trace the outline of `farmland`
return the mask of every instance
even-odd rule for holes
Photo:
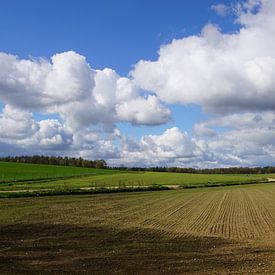
[[[275,271],[275,183],[270,178],[275,179],[275,175],[193,174],[150,172],[136,172],[102,169],[0,162],[0,273],[26,273],[30,271],[40,273],[59,272],[120,273],[132,273],[138,271],[142,273],[193,273],[198,274],[265,273],[269,274]],[[128,191],[132,189],[137,191],[150,186],[168,187],[175,190],[167,190],[151,192],[135,192],[107,193],[108,190]],[[103,190],[103,194],[93,194],[95,190]]]
[[[255,174],[251,175],[215,174],[211,175],[203,174],[190,174],[151,172],[134,172],[105,169],[84,168],[60,166],[11,163],[0,162],[0,197],[13,196],[17,196],[16,192],[27,195],[27,192],[35,191],[37,195],[48,192],[56,192],[59,194],[71,192],[87,192],[99,188],[120,187],[121,189],[135,187],[141,188],[151,186],[162,186],[194,187],[217,186],[245,184],[265,181],[269,177],[273,177],[273,175],[259,175]]]
[[[189,189],[152,192],[106,194],[94,195],[1,199],[0,208],[0,272],[26,272],[30,270],[34,272],[55,272],[66,271],[104,273],[132,273],[138,271],[142,273],[166,273],[224,274],[233,273],[246,274],[251,273],[270,274],[275,271],[275,184],[271,182],[266,184],[257,184],[223,187]]]
[[[52,165],[30,164],[21,163],[5,162],[0,162],[0,181],[3,182],[31,180],[51,179],[71,177],[80,176],[86,176],[90,175],[111,174],[115,173],[118,171],[89,168],[90,169],[78,167],[62,166]]]

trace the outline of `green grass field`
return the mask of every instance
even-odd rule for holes
[[[106,175],[118,173],[117,171],[104,169],[86,168],[78,167],[62,166],[52,165],[30,164],[9,162],[0,162],[0,182],[31,180],[53,178],[62,178],[80,176],[97,175],[108,174]]]
[[[30,164],[19,163],[7,162],[0,162],[0,182],[5,182],[25,180],[35,180],[44,179],[51,178],[49,179],[56,178],[62,178],[78,176],[96,175],[107,174],[113,174],[118,171],[100,169],[88,168],[75,167],[63,166],[50,165]]]
[[[56,192],[57,194],[72,192],[78,190],[84,192],[93,191],[94,189],[103,188],[119,187],[120,189],[127,188],[142,188],[150,186],[168,186],[173,187],[178,186],[186,188],[191,187],[220,186],[226,185],[254,183],[264,181],[269,177],[275,177],[275,175],[238,175],[230,174],[226,175],[216,174],[212,175],[202,174],[192,174],[151,172],[133,172],[103,169],[84,168],[46,165],[11,163],[0,162],[0,197],[14,196],[18,195],[14,192],[19,192],[28,194],[29,191],[34,191],[38,194],[36,195]]]
[[[275,183],[236,186],[161,191],[157,192],[127,193],[27,198],[0,199],[0,273],[53,273],[132,274],[195,274],[275,274]]]
[[[86,186],[101,185],[111,186],[113,185],[117,186],[118,185],[148,185],[152,184],[169,185],[175,185],[190,186],[210,184],[221,183],[247,182],[251,182],[261,180],[266,178],[266,175],[242,175],[226,174],[228,175],[214,174],[211,175],[207,174],[197,174],[179,173],[157,172],[132,173],[116,174],[110,175],[107,177],[104,175],[100,175],[93,177],[87,177],[80,179],[76,179],[70,180],[71,184],[78,182]],[[69,181],[64,180],[60,182],[69,183]]]

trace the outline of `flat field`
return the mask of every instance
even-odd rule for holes
[[[68,190],[73,191],[77,190],[85,192],[92,191],[96,188],[101,188],[118,187],[122,188],[129,187],[145,187],[154,185],[163,186],[197,187],[212,186],[219,186],[237,184],[244,184],[265,181],[269,177],[275,177],[275,175],[252,175],[216,174],[212,175],[202,174],[190,174],[158,172],[134,172],[103,169],[82,168],[61,166],[9,163],[0,162],[0,197],[11,196],[16,196],[15,192],[24,193],[29,191],[42,192],[49,192],[68,193]]]
[[[256,184],[235,186],[147,192],[45,197],[0,199],[0,273],[10,272],[15,273],[39,272],[43,273],[56,272],[87,272],[95,274],[125,273],[130,274],[180,274],[184,273],[199,274],[275,274],[275,184],[271,182],[266,184]]]
[[[107,174],[112,174],[117,173],[117,171],[104,169],[84,168],[80,167],[62,166],[52,165],[30,164],[23,163],[5,162],[0,162],[0,182],[5,182],[16,181],[48,179],[62,178],[78,176],[83,176]]]

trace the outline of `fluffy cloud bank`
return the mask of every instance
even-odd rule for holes
[[[65,145],[71,143],[71,135],[67,132],[62,124],[58,120],[52,119],[37,121],[34,120],[32,113],[15,108],[7,104],[0,115],[0,126],[1,130],[0,137],[0,141],[7,143],[7,144],[19,146],[23,148],[34,149],[48,149],[46,148],[54,149],[56,146],[58,150],[62,150]]]
[[[203,152],[197,142],[189,137],[187,133],[183,132],[176,127],[172,128],[168,129],[163,133],[159,135],[147,135],[142,137],[139,141],[135,142],[124,140],[122,148],[122,153],[121,158],[123,163],[129,163],[132,165],[140,165],[145,163],[150,166],[161,165],[176,165],[180,166],[185,165],[193,160],[203,159]]]
[[[275,2],[268,0],[261,1],[250,1],[238,6],[238,16],[237,20],[241,26],[240,31],[230,34],[222,33],[218,26],[210,24],[204,27],[200,35],[173,40],[170,44],[164,45],[160,48],[158,61],[141,61],[137,63],[131,74],[138,85],[157,94],[157,96],[168,103],[195,104],[201,105],[205,110],[217,113],[227,113],[248,110],[275,110],[275,98],[274,94],[275,88],[275,53],[274,49],[275,41]]]
[[[0,154],[42,153],[81,156],[87,158],[105,158],[110,165],[149,166],[159,165],[200,167],[269,165],[275,163],[275,50],[275,2],[271,0],[250,0],[237,4],[226,6],[221,4],[210,7],[222,16],[234,11],[240,30],[233,33],[224,33],[214,24],[205,25],[200,34],[175,40],[168,44],[160,47],[158,60],[152,61],[140,60],[127,77],[121,77],[112,69],[97,70],[91,67],[83,56],[72,51],[54,55],[51,60],[41,59],[21,59],[16,56],[0,52],[0,101],[5,104],[0,116]],[[158,135],[145,135],[138,139],[130,139],[122,135],[117,127],[118,123],[130,123],[134,126],[144,125],[149,126],[164,124],[171,120],[169,105],[174,103],[199,105],[211,115],[210,119],[196,123],[193,128],[194,136],[174,126]],[[37,113],[56,118],[40,119],[36,118]]]
[[[102,158],[119,157],[119,150],[112,144],[116,138],[116,123],[121,122],[126,122],[136,125],[158,125],[170,121],[170,110],[155,96],[143,91],[128,78],[121,77],[113,70],[107,68],[103,70],[92,69],[84,57],[71,51],[54,55],[51,60],[39,59],[20,59],[13,55],[0,53],[0,99],[5,105],[0,116],[0,141],[2,154],[33,153],[71,155],[80,155],[90,158]],[[49,116],[54,115],[55,119],[46,119],[38,120],[33,113]],[[9,150],[5,149],[4,143]]]
[[[270,165],[274,163],[275,151],[275,112],[265,111],[267,112],[258,112],[228,115],[208,120],[194,125],[194,130],[196,134],[196,139],[203,139],[207,138],[207,150],[214,152],[217,163],[224,163],[229,166],[232,165],[251,166],[260,165]]]
[[[127,78],[122,78],[111,69],[97,70],[92,69],[86,61],[84,57],[72,51],[54,55],[51,59],[51,62],[43,59],[35,60],[22,60],[13,55],[2,53],[0,55],[0,98],[3,102],[22,109],[43,111],[47,113],[59,113],[64,121],[68,120],[70,125],[77,127],[88,126],[91,124],[103,123],[107,122],[111,124],[121,121],[126,121],[134,124],[149,125],[157,125],[169,121],[170,117],[170,111],[154,96],[147,95],[143,96],[144,93]],[[155,115],[149,117],[147,113]],[[139,108],[132,108],[133,105]]]

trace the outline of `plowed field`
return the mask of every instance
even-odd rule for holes
[[[102,195],[4,199],[0,200],[0,272],[10,271],[15,272],[33,271],[42,272],[72,271],[102,273],[159,273],[168,274],[181,273],[202,274],[275,274],[275,183],[217,188],[209,188],[140,193],[106,194]]]

